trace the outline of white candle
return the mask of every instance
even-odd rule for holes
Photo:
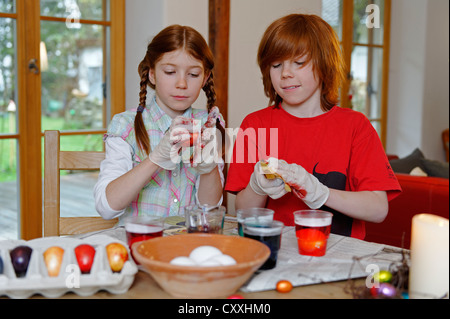
[[[411,260],[409,278],[409,294],[410,298],[440,298],[444,297],[448,298],[449,286],[449,220],[438,216],[427,214],[414,215],[412,221],[411,248]]]

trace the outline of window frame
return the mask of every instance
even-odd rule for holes
[[[384,12],[380,13],[384,15],[384,23],[383,44],[367,44],[355,42],[353,40],[353,20],[354,0],[343,0],[342,33],[342,46],[346,68],[347,80],[342,84],[341,95],[341,106],[345,108],[351,108],[351,103],[348,94],[349,94],[351,82],[351,55],[354,46],[363,46],[369,48],[379,48],[383,49],[383,57],[381,95],[381,109],[380,118],[368,119],[372,122],[380,122],[380,139],[384,148],[386,148],[387,131],[388,103],[389,64],[390,48],[391,11],[391,0],[384,0],[385,2]]]
[[[39,66],[40,20],[55,20],[59,18],[40,17],[40,1],[32,0],[16,0],[16,13],[1,13],[0,18],[11,18],[16,20],[16,50],[18,106],[18,129],[16,133],[0,135],[0,139],[16,139],[18,146],[18,177],[19,211],[18,222],[20,226],[19,237],[26,240],[42,237],[42,163],[41,158],[42,154],[41,139],[43,135],[41,128],[41,72],[35,73],[29,70],[28,64],[31,59],[35,59]],[[110,104],[111,110],[106,114],[111,120],[112,116],[125,110],[125,0],[115,0],[110,2],[110,21],[80,20],[80,23],[94,23],[110,26]],[[61,135],[104,133],[105,129],[96,131],[64,132]]]

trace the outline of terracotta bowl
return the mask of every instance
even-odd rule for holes
[[[214,234],[187,234],[156,238],[134,244],[132,248],[134,258],[148,271],[159,285],[167,292],[177,298],[211,298],[226,297],[236,292],[269,257],[270,251],[267,246],[255,240],[237,236],[230,236]],[[203,245],[213,246],[221,250],[223,254],[229,255],[235,259],[238,264],[227,266],[206,267],[173,265],[169,263],[173,258],[180,256],[188,256],[193,249]]]

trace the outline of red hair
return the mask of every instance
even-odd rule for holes
[[[345,77],[345,64],[342,55],[339,41],[337,36],[332,27],[321,18],[315,15],[291,14],[275,21],[268,27],[263,36],[258,51],[258,62],[263,78],[264,90],[266,95],[270,100],[269,104],[275,103],[277,106],[282,101],[273,88],[270,76],[270,68],[273,63],[296,58],[307,55],[308,61],[313,63],[313,70],[322,84],[321,91],[321,108],[327,111],[339,102],[339,88]]]

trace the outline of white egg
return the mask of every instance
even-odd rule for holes
[[[205,261],[206,262],[217,262],[222,266],[234,265],[237,263],[235,259],[232,257],[228,255],[223,254],[221,255],[217,255]],[[204,264],[203,262],[202,265]]]
[[[194,261],[188,257],[182,256],[178,257],[176,257],[170,261],[170,264],[176,265],[187,266],[195,266],[197,265],[195,261]]]
[[[196,262],[197,264],[201,264],[204,261],[218,255],[222,255],[221,251],[215,247],[211,246],[200,246],[191,251],[189,258]]]
[[[202,262],[202,263],[198,265],[202,267],[207,267],[222,266],[222,264],[218,261],[213,258],[215,257],[208,259]],[[218,257],[217,255],[216,257]]]

